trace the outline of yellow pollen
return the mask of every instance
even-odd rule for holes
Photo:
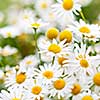
[[[58,58],[58,63],[61,65],[63,65],[63,61],[67,60],[67,58],[61,57]]]
[[[90,96],[88,95],[86,96],[85,96],[81,99],[84,100],[92,100],[94,99]]]
[[[59,79],[55,81],[54,84],[53,84],[55,89],[60,90],[64,88],[66,84],[66,83],[63,79]]]
[[[73,0],[63,0],[63,4],[62,5],[65,10],[71,10],[72,9],[74,4]]]
[[[98,86],[100,86],[100,72],[99,72],[95,74],[93,78],[94,83]]]
[[[75,95],[79,94],[81,91],[81,86],[78,84],[74,84],[74,86],[72,90],[72,93]]]
[[[51,79],[53,76],[53,72],[48,70],[44,72],[43,75],[44,76],[48,79]]]
[[[55,28],[51,28],[47,30],[49,31],[46,32],[47,37],[52,40],[53,38],[57,38],[58,34],[59,31]]]
[[[38,23],[32,23],[31,26],[35,28],[39,28],[40,26],[40,24]]]
[[[60,46],[59,46],[56,44],[51,44],[48,49],[50,51],[56,54],[57,52],[58,54],[61,50]]]
[[[39,86],[34,86],[32,89],[32,93],[36,95],[38,95],[42,90],[43,89]]]
[[[81,59],[80,61],[80,65],[85,68],[87,68],[89,65],[88,61],[85,59]]]
[[[66,39],[66,42],[69,43],[72,41],[72,32],[69,31],[69,30],[65,30],[61,32],[59,38],[61,42],[62,40]]]
[[[48,6],[44,1],[41,5],[41,8],[46,9]]]
[[[17,75],[16,78],[16,82],[19,84],[23,83],[25,81],[26,77],[25,73],[21,73]]]
[[[90,29],[88,27],[84,26],[80,28],[79,31],[83,33],[90,33]]]
[[[27,64],[32,64],[32,60],[31,62],[30,60],[25,63]]]
[[[21,100],[18,98],[14,98],[11,100]]]

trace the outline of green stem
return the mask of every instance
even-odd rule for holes
[[[37,40],[37,30],[38,29],[34,28],[35,34],[34,34],[35,46],[35,50],[36,50],[40,51],[39,47],[38,49]],[[41,54],[39,52],[40,63],[42,63],[41,56]]]
[[[80,11],[80,14],[82,18],[86,23],[87,21],[82,11]]]

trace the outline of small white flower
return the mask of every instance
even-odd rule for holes
[[[79,22],[73,22],[73,25],[69,25],[70,30],[72,30],[75,34],[77,37],[78,39],[78,37],[82,39],[83,34],[84,35],[86,39],[95,41],[99,39],[100,37],[100,27],[96,24],[97,25],[93,24],[89,24],[85,23],[81,18]]]
[[[21,90],[16,89],[12,90],[8,92],[4,90],[1,91],[0,96],[0,100],[26,100],[22,92],[22,90]]]
[[[17,53],[19,51],[17,49],[8,45],[3,48],[1,50],[0,54],[3,56],[7,56],[12,55]]]
[[[51,65],[53,64],[44,64],[43,66],[39,66],[40,70],[38,69],[34,69],[34,70],[33,74],[36,79],[42,79],[43,82],[42,83],[47,85],[52,83],[52,81],[62,76],[62,70],[59,69],[56,64]]]
[[[5,26],[7,27],[0,28],[0,34],[5,38],[12,37],[13,38],[19,35],[20,35],[20,31],[18,30],[19,29],[14,26]]]
[[[48,93],[48,88],[45,88],[47,87],[42,84],[42,80],[35,79],[37,80],[32,79],[29,84],[27,90],[25,92],[28,99],[29,100],[36,100],[34,99],[39,100],[40,100],[44,98]],[[46,94],[46,95],[45,96],[45,94]]]
[[[35,55],[28,55],[30,56],[26,56],[23,60],[21,60],[19,64],[21,69],[24,70],[25,69],[32,68],[33,66],[33,68],[37,66],[39,63],[39,58]]]

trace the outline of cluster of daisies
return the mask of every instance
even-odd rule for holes
[[[27,0],[24,2],[21,0],[25,6],[30,4],[34,5],[34,10],[27,8],[22,9],[15,6],[10,7],[7,11],[11,10],[8,15],[10,16],[6,21],[10,24],[0,29],[0,35],[4,38],[15,38],[18,36],[25,34],[32,34],[34,38],[35,54],[28,55],[21,59],[17,65],[10,67],[9,65],[5,66],[4,72],[0,69],[0,83],[4,82],[5,89],[1,90],[0,95],[0,100],[100,100],[100,43],[99,45],[100,39],[100,27],[96,24],[92,24],[88,23],[83,14],[81,8],[84,4],[85,7],[91,0],[60,0],[54,1],[56,0],[29,0],[30,2]],[[11,55],[19,51],[15,48],[8,45],[3,48],[0,48],[0,56],[5,56]],[[77,21],[75,15],[80,17],[79,21]],[[39,33],[41,35],[38,37]],[[26,37],[23,36],[22,39]]]

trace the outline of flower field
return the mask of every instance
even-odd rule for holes
[[[100,100],[100,1],[98,0],[0,0],[0,100]]]

